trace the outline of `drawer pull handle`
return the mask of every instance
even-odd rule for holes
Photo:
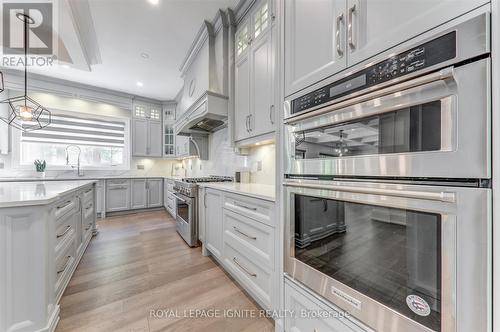
[[[71,257],[72,256],[67,256],[67,260],[64,266],[64,268],[58,271],[57,270],[57,275],[61,274],[62,273],[66,270],[69,265],[69,264]]]
[[[249,275],[253,277],[257,277],[257,274],[249,272],[249,271],[238,262],[236,257],[233,257],[233,262],[242,270]]]
[[[89,223],[87,228],[85,228],[85,231],[87,231],[92,227],[92,223]]]
[[[73,201],[69,200],[68,201],[64,203],[64,204],[57,207],[58,210],[63,209],[70,205],[72,202]]]
[[[128,189],[128,187],[124,186],[118,186],[114,187],[109,187],[109,190],[115,190],[124,189]]]
[[[62,237],[71,229],[71,225],[68,225],[64,231],[63,233],[56,235],[57,240],[58,239]]]
[[[257,208],[253,207],[250,207],[246,205],[241,204],[237,202],[234,202],[234,205],[239,207],[254,211],[257,211]]]
[[[91,192],[92,191],[92,187],[90,190],[89,188],[86,192],[85,190],[85,194],[87,194]]]
[[[235,226],[233,226],[234,230],[238,233],[245,236],[246,237],[250,239],[255,240],[257,239],[257,237],[251,236],[245,233],[240,230]]]
[[[88,210],[92,208],[92,203],[88,205],[85,209],[86,210]]]

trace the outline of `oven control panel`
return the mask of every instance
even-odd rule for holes
[[[292,101],[292,108],[291,113],[294,114],[307,111],[309,109],[355,92],[363,90],[377,85],[412,73],[437,64],[447,61],[456,57],[456,32],[454,31],[435,39],[370,66],[338,81],[316,90]]]

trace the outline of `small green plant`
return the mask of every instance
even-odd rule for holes
[[[35,160],[34,163],[37,172],[45,172],[46,165],[46,161],[44,160]]]

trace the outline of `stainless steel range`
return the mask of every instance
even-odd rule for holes
[[[198,183],[215,182],[232,182],[234,178],[223,176],[210,176],[206,177],[200,177],[186,178],[174,182],[174,196],[176,200],[176,230],[183,238],[189,246],[194,247],[198,245]]]

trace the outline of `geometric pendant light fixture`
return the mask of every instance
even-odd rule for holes
[[[23,13],[17,13],[16,17],[24,22],[24,87],[24,94],[20,96],[9,98],[1,102],[8,104],[9,114],[7,118],[1,118],[4,122],[13,127],[23,131],[31,131],[41,129],[51,124],[51,112],[27,95],[27,73],[28,31],[28,24],[34,24],[35,22],[31,17]]]

